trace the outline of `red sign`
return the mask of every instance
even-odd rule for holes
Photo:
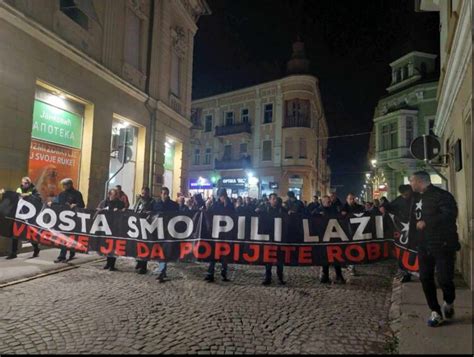
[[[44,201],[50,201],[62,191],[60,181],[65,178],[71,178],[76,186],[78,186],[81,150],[68,148],[57,145],[46,143],[38,140],[32,139],[30,148],[29,169],[29,176],[32,180]]]

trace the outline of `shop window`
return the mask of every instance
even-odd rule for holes
[[[304,159],[308,158],[307,157],[307,150],[306,139],[304,138],[300,138],[299,143],[299,150],[300,148],[299,158]]]
[[[200,149],[195,149],[194,154],[194,160],[193,164],[196,165],[200,165]]]
[[[33,122],[31,135],[30,154],[28,166],[28,175],[34,183],[44,202],[53,201],[61,191],[60,181],[65,178],[72,178],[75,186],[79,188],[80,167],[82,148],[84,106],[70,100],[64,99],[39,87],[36,92],[36,97],[33,108]]]
[[[212,115],[206,115],[205,120],[205,132],[211,132],[212,130],[212,122],[213,120]]]
[[[264,107],[264,117],[263,124],[272,123],[273,117],[273,104],[271,103],[269,104],[265,104]]]
[[[204,163],[205,165],[209,165],[211,162],[212,149],[210,148],[206,148],[205,154],[205,158]]]
[[[232,112],[226,112],[225,115],[225,126],[232,126],[234,123],[234,113]]]
[[[249,123],[249,110],[247,109],[242,109],[241,114],[241,122],[244,123]]]
[[[136,166],[137,156],[138,128],[123,120],[115,119],[114,117],[112,124],[112,132],[111,149],[109,165],[109,189],[117,185],[121,185],[123,190],[128,196],[130,201],[133,202],[135,189]]]
[[[138,70],[141,70],[141,45],[142,35],[141,37],[143,23],[142,25],[142,19],[138,17],[137,14],[128,7],[127,6],[126,12],[125,37],[124,54],[124,58],[127,63],[131,65]]]
[[[270,140],[265,140],[264,142],[263,140],[262,157],[262,161],[271,161],[272,159],[272,141]]]
[[[60,11],[62,12],[72,20],[84,29],[88,31],[89,25],[89,19],[85,12],[79,7],[76,0],[60,0]],[[85,2],[90,2],[90,0],[86,0]]]
[[[289,159],[293,158],[293,141],[291,137],[287,137],[285,140],[285,159]]]

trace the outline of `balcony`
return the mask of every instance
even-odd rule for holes
[[[311,126],[311,122],[309,117],[301,116],[289,116],[289,115],[285,117],[284,122],[283,128],[297,127],[301,127],[310,128]]]
[[[229,160],[225,159],[219,160],[215,159],[215,170],[219,170],[244,169],[252,167],[251,158],[250,156],[236,160]]]
[[[222,136],[238,134],[242,133],[246,133],[251,134],[251,127],[250,123],[239,123],[239,124],[220,126],[216,126],[215,129],[215,136]]]

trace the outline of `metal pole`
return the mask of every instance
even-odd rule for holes
[[[126,159],[126,150],[128,138],[128,129],[124,129],[126,130],[125,135],[125,139],[123,147],[123,158],[121,167],[106,181],[105,187],[104,198],[106,199],[108,194],[108,190],[109,184],[112,179],[117,176],[120,171],[124,168]]]

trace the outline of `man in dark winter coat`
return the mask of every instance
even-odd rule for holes
[[[223,188],[218,191],[218,200],[211,208],[209,212],[212,214],[223,215],[231,215],[235,213],[235,209],[234,206],[228,197],[226,189]],[[208,271],[206,275],[205,280],[209,282],[214,282],[214,278],[215,266],[216,262],[214,260],[209,263]],[[227,282],[229,280],[227,276],[228,269],[228,265],[226,261],[222,259],[221,264],[221,272],[222,280]]]
[[[133,210],[136,213],[146,215],[150,214],[156,201],[151,197],[150,188],[148,187],[143,187],[141,193],[138,197]],[[147,260],[138,260],[137,258],[137,263],[135,269],[137,269],[139,274],[146,274],[147,270]]]
[[[162,200],[155,202],[153,209],[153,213],[175,212],[179,212],[179,204],[174,201],[170,199],[170,193],[168,187],[162,187],[161,192],[161,199]],[[157,268],[152,272],[158,274],[157,280],[161,283],[165,281],[167,269],[167,262],[160,262]]]
[[[21,186],[15,191],[22,197],[31,197],[41,202],[41,198],[39,193],[29,177],[23,177],[21,181]],[[18,239],[12,238],[11,252],[6,259],[13,259],[17,258],[18,245],[19,243]],[[31,241],[31,243],[34,248],[32,259],[38,257],[40,249],[38,243]]]
[[[400,185],[398,190],[400,194],[395,200],[386,204],[381,205],[379,209],[382,214],[386,214],[384,213],[387,212],[396,216],[404,223],[408,223],[410,219],[411,209],[413,202],[413,191],[410,185]],[[411,274],[400,266],[401,277],[400,281],[403,283],[411,281]]]
[[[453,196],[447,191],[436,187],[431,184],[430,175],[424,171],[418,171],[411,176],[410,183],[415,194],[414,200],[413,217],[416,223],[416,233],[420,279],[428,305],[432,312],[427,324],[431,327],[439,326],[445,319],[453,318],[454,313],[453,305],[455,298],[454,271],[455,265],[456,251],[460,249],[458,238],[456,221],[458,213],[457,205]],[[434,275],[436,267],[438,282],[443,292],[444,302],[441,307],[438,302]]]
[[[265,211],[271,219],[278,217],[280,217],[286,213],[282,207],[278,198],[277,194],[271,193],[269,196],[269,206],[267,206]],[[283,270],[284,265],[281,256],[276,264],[277,268],[277,275],[280,285],[286,284],[283,277]],[[265,276],[264,280],[262,284],[265,285],[270,285],[272,281],[272,264],[265,264]]]
[[[64,178],[61,182],[63,190],[58,196],[56,203],[63,206],[66,206],[71,209],[78,208],[85,208],[85,204],[81,192],[77,190],[73,187],[73,180],[70,178]],[[54,261],[55,263],[66,262],[67,248],[62,246],[60,249],[60,253],[57,259]],[[75,255],[74,249],[70,249],[70,254],[68,260],[72,260]]]

